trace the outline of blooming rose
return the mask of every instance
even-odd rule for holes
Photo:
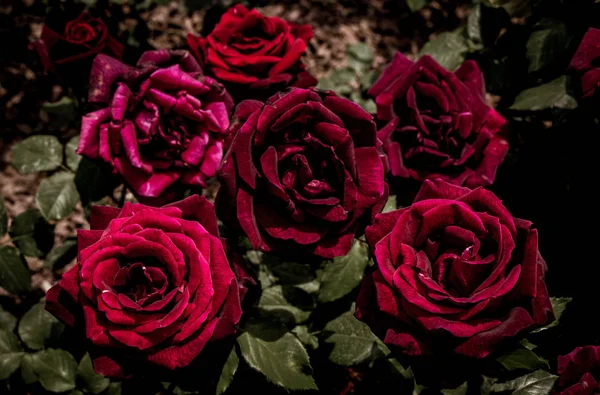
[[[485,103],[485,87],[482,73],[475,62],[467,61],[454,73],[447,71],[426,54],[415,63],[398,53],[369,91],[376,99],[378,119],[389,122],[377,133],[389,158],[391,175],[403,178],[419,180],[440,178],[453,184],[474,187],[492,184],[498,167],[503,161],[508,151],[508,143],[503,132],[508,121]]]
[[[583,38],[570,64],[571,69],[581,74],[581,86],[583,97],[586,98],[592,97],[598,92],[600,92],[600,29],[590,28]]]
[[[266,251],[306,252],[328,258],[346,254],[351,247],[355,234],[360,231],[362,221],[381,209],[387,197],[387,186],[384,181],[384,159],[379,151],[375,125],[371,116],[354,103],[329,92],[292,88],[286,92],[276,94],[265,103],[248,99],[238,105],[231,128],[235,135],[219,173],[222,186],[217,199],[217,207],[221,219],[228,224],[237,223],[249,238],[254,248]]]
[[[123,45],[114,38],[110,36],[106,25],[100,18],[96,18],[84,11],[76,18],[63,25],[57,26],[58,30],[53,29],[46,24],[42,28],[41,38],[32,44],[41,58],[42,65],[46,71],[56,70],[61,77],[68,80],[73,80],[73,74],[88,76],[92,61],[97,54],[102,53],[121,59],[123,54]]]
[[[554,393],[568,395],[588,395],[600,393],[600,386],[597,380],[600,378],[600,347],[596,346],[576,347],[571,353],[558,357],[558,371],[559,377],[556,383]]]
[[[219,237],[214,206],[203,197],[194,195],[186,199],[161,208],[153,208],[139,204],[126,203],[122,209],[96,206],[91,210],[91,230],[80,230],[78,234],[78,263],[65,274],[60,282],[48,291],[46,298],[46,309],[70,326],[82,329],[95,348],[92,353],[94,367],[97,372],[109,376],[125,376],[139,361],[172,369],[186,366],[200,353],[207,342],[223,338],[234,333],[234,326],[241,318],[239,287]]]
[[[305,54],[307,42],[312,38],[313,32],[310,25],[291,24],[279,18],[264,16],[254,9],[250,11],[240,3],[228,9],[212,32],[205,38],[189,34],[187,38],[188,45],[192,52],[215,78],[226,85],[231,92],[240,99],[256,98],[264,99],[289,86],[304,88],[316,85],[317,80],[305,70],[300,58]]]
[[[377,263],[376,269],[364,282],[357,300],[357,317],[367,323],[386,344],[396,346],[405,354],[420,355],[445,350],[475,358],[485,357],[504,339],[545,324],[554,318],[544,279],[546,265],[538,251],[538,233],[529,221],[513,218],[494,194],[482,188],[472,190],[437,180],[425,181],[412,206],[376,216],[375,222],[365,232]]]
[[[137,68],[130,67],[108,56],[100,55],[94,61],[90,81],[89,102],[102,108],[83,116],[78,153],[93,159],[100,158],[114,166],[139,197],[157,198],[169,188],[177,185],[204,186],[207,179],[214,176],[222,158],[224,137],[229,123],[229,116],[233,103],[224,88],[213,79],[202,74],[202,70],[195,59],[186,51],[157,50],[145,52],[138,61]]]

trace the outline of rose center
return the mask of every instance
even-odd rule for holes
[[[79,23],[74,25],[67,28],[66,34],[65,34],[69,41],[79,44],[83,44],[88,42],[92,40],[96,37],[96,33],[93,28],[89,25],[85,23]]]
[[[143,263],[139,262],[125,264],[115,275],[114,283],[114,287],[117,292],[125,295],[139,304],[149,303],[158,299],[162,296],[167,286],[167,279],[164,273],[158,267],[147,266]]]

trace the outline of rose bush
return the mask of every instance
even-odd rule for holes
[[[214,206],[203,197],[195,195],[159,209],[127,202],[122,209],[97,206],[93,207],[90,220],[91,230],[81,230],[78,234],[78,263],[65,273],[61,281],[47,292],[46,308],[67,325],[81,329],[94,347],[91,351],[95,371],[108,376],[126,376],[141,362],[173,369],[188,365],[202,350],[208,342],[223,338],[235,332],[234,326],[241,318],[240,295],[246,288],[240,288],[228,261],[218,230]]]
[[[391,174],[399,178],[421,180],[439,178],[457,185],[462,185],[473,188],[492,184],[499,166],[503,161],[508,151],[508,142],[505,135],[506,120],[485,102],[485,88],[482,72],[474,61],[465,61],[455,73],[447,71],[427,54],[414,63],[398,52],[368,93],[375,97],[378,119],[388,123],[377,133],[389,158]]]
[[[159,198],[163,194],[184,186],[205,186],[206,180],[215,175],[223,156],[223,144],[233,102],[223,86],[210,77],[204,76],[196,60],[186,51],[157,50],[144,53],[139,60],[136,68],[128,66],[111,57],[100,55],[94,60],[90,81],[89,102],[101,108],[86,115],[82,119],[81,135],[78,153],[93,159],[100,158],[113,166],[140,198]]]
[[[188,33],[187,40],[188,46],[201,63],[216,79],[225,84],[237,100],[250,99],[266,99],[273,94],[290,86],[305,88],[316,85],[317,80],[306,71],[301,59],[306,51],[306,45],[313,35],[313,31],[310,25],[291,24],[279,18],[264,16],[255,9],[249,10],[240,3],[228,9],[212,32],[206,37],[199,37]]]
[[[216,204],[221,218],[227,224],[238,225],[249,238],[254,248],[264,251],[305,252],[328,258],[346,254],[351,247],[355,234],[361,230],[362,222],[381,209],[387,198],[387,186],[383,180],[385,160],[378,147],[376,128],[371,116],[355,103],[329,92],[293,88],[270,98],[266,103],[248,99],[238,105],[230,130],[233,138],[219,174],[221,185]]]
[[[600,393],[600,386],[598,382],[600,378],[600,347],[594,346],[576,347],[571,353],[558,357],[558,373],[559,377],[555,386],[554,393],[563,395],[588,395]]]
[[[448,351],[476,358],[486,357],[504,339],[545,324],[554,318],[544,280],[546,265],[538,250],[538,233],[529,221],[513,218],[494,194],[481,188],[473,190],[437,180],[425,181],[412,206],[376,216],[374,223],[366,229],[366,236],[377,263],[376,270],[366,277],[357,300],[356,316],[365,322],[389,345],[396,346],[405,354],[420,355]]]
[[[570,64],[570,68],[581,75],[581,87],[583,98],[593,97],[600,89],[600,29],[590,28],[583,38]]]
[[[72,80],[74,76],[70,73],[88,76],[93,58],[101,52],[121,60],[123,53],[123,45],[109,34],[107,26],[102,19],[91,16],[88,12],[83,12],[76,18],[64,24],[60,23],[53,29],[47,23],[43,26],[40,39],[32,43],[39,56],[45,71],[55,70],[61,77],[67,80]]]

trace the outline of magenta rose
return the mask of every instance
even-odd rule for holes
[[[248,99],[237,106],[231,128],[233,138],[219,174],[221,185],[216,204],[221,218],[226,224],[239,227],[249,238],[255,249],[293,253],[308,253],[327,258],[345,255],[351,247],[354,237],[364,226],[363,221],[369,221],[374,212],[379,212],[387,198],[387,186],[383,180],[385,159],[379,149],[375,125],[371,116],[355,103],[329,92],[292,88],[270,98],[266,103]]]
[[[544,280],[546,265],[538,250],[538,234],[531,222],[514,218],[493,193],[481,188],[472,190],[437,180],[425,182],[411,206],[376,216],[374,223],[366,229],[366,237],[376,260],[376,269],[365,278],[357,301],[356,316],[368,324],[385,343],[409,355],[420,355],[447,352],[478,358],[484,357],[494,350],[503,340],[548,323],[554,317]]]
[[[219,237],[214,206],[203,197],[194,195],[186,199],[160,208],[128,203],[122,208],[93,206],[90,220],[91,230],[80,230],[78,234],[78,263],[65,273],[61,281],[47,292],[45,308],[66,324],[83,331],[94,347],[90,350],[95,370],[107,376],[121,377],[129,374],[139,363],[160,366],[170,369],[184,367],[200,354],[207,343],[233,334],[242,313],[240,306],[240,292],[245,292],[245,288],[240,288],[225,253],[224,244]]]
[[[582,94],[585,99],[593,96],[600,91],[600,29],[590,28],[583,38],[570,64],[570,68],[580,74],[581,78],[581,84]]]
[[[76,18],[64,24],[60,23],[53,29],[48,24],[54,21],[49,21],[43,26],[40,39],[32,43],[39,56],[45,71],[55,70],[60,77],[68,81],[74,81],[74,77],[82,75],[89,75],[92,60],[96,55],[103,53],[121,59],[123,55],[123,45],[109,34],[107,26],[102,19],[91,16],[88,12],[83,12]]]
[[[415,63],[398,53],[369,91],[376,101],[378,119],[388,123],[378,133],[389,159],[391,175],[405,179],[423,180],[440,178],[448,182],[473,188],[492,184],[499,166],[503,161],[508,151],[508,142],[504,133],[507,121],[485,102],[485,86],[482,72],[474,61],[468,61],[452,74],[426,54]]]
[[[92,69],[90,80],[89,103],[101,108],[83,117],[78,153],[93,159],[100,158],[111,165],[140,198],[157,198],[166,192],[192,186],[205,187],[207,179],[215,175],[221,163],[223,152],[223,144],[233,103],[223,86],[210,77],[204,76],[196,60],[186,51],[155,50],[143,53],[135,68],[124,64],[113,58],[103,55],[96,57]]]
[[[585,395],[600,394],[600,386],[598,382],[600,378],[600,347],[596,346],[576,347],[571,353],[558,357],[558,373],[559,377],[555,385],[553,394],[560,395]]]
[[[204,67],[230,90],[237,100],[250,99],[266,99],[277,92],[291,86],[305,88],[317,85],[317,80],[306,71],[301,59],[306,52],[307,43],[314,36],[311,25],[301,25],[289,23],[279,18],[265,16],[255,9],[249,10],[241,4],[236,4],[227,10],[212,32],[206,37],[198,37],[188,33],[187,40],[188,46]]]

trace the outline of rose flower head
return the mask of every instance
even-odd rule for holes
[[[138,365],[152,365],[173,369],[186,366],[199,355],[207,343],[233,334],[241,316],[240,295],[246,289],[240,288],[226,256],[223,243],[219,236],[214,206],[203,197],[193,195],[187,199],[159,208],[127,203],[121,208],[93,206],[90,220],[91,230],[80,230],[78,234],[78,263],[65,273],[61,281],[47,292],[45,308],[66,324],[82,331],[93,346],[90,352],[95,370],[107,376],[120,377],[131,375]]]
[[[229,226],[238,226],[249,238],[254,248],[266,251],[312,254],[327,258],[345,255],[350,249],[355,236],[364,226],[363,221],[370,221],[372,214],[381,210],[387,198],[387,185],[384,181],[385,156],[381,153],[372,116],[364,111],[360,106],[331,92],[291,88],[285,92],[278,93],[265,102],[247,100],[238,105],[230,128],[233,138],[219,173],[221,185],[216,204],[221,218]]]
[[[553,394],[558,395],[591,395],[600,393],[600,347],[595,346],[576,347],[573,351],[566,355],[558,357],[558,373],[559,377],[555,385]]]
[[[139,198],[159,198],[162,194],[184,186],[205,186],[207,179],[215,175],[220,165],[223,153],[223,143],[233,102],[223,86],[204,74],[197,61],[186,51],[157,50],[145,52],[138,61],[137,67],[131,67],[105,55],[99,55],[94,61],[90,81],[89,102],[100,109],[83,116],[78,153],[93,159],[99,158],[112,165]]]
[[[188,33],[187,42],[190,49],[209,73],[225,85],[237,101],[245,99],[266,99],[273,94],[290,86],[305,88],[317,85],[317,80],[305,70],[301,57],[305,54],[308,41],[313,37],[313,31],[311,25],[301,25],[289,23],[279,18],[265,16],[255,9],[249,10],[240,3],[228,9],[214,29],[207,37],[198,37]]]
[[[45,71],[55,71],[61,79],[69,82],[86,84],[94,56],[103,53],[121,60],[123,54],[123,45],[110,35],[106,24],[102,19],[94,17],[87,12],[83,12],[76,18],[67,22],[57,21],[47,21],[43,27],[40,39],[34,42],[33,46],[38,54]]]
[[[513,217],[494,194],[480,187],[473,190],[437,180],[425,182],[411,206],[376,216],[374,223],[366,229],[366,236],[376,261],[376,269],[364,279],[357,301],[356,316],[368,324],[385,343],[409,355],[437,355],[447,352],[481,359],[491,352],[505,339],[547,324],[554,316],[544,280],[547,267],[538,250],[538,234],[531,222]]]
[[[583,38],[570,64],[570,69],[578,73],[581,78],[581,87],[583,98],[589,98],[595,96],[600,90],[600,29],[590,28]]]
[[[451,183],[473,188],[492,184],[499,166],[503,161],[509,149],[505,133],[507,121],[485,102],[485,86],[482,72],[474,61],[466,61],[454,74],[441,66],[427,54],[414,63],[398,52],[369,91],[376,101],[378,119],[388,123],[378,133],[389,159],[391,175],[403,179],[423,180],[440,178]]]

